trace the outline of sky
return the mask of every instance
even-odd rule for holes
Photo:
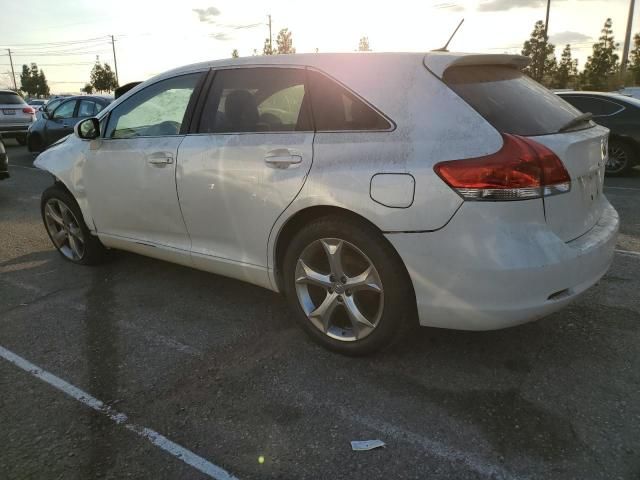
[[[361,36],[368,36],[373,51],[427,51],[443,45],[463,17],[465,22],[449,47],[451,51],[495,53],[519,53],[536,20],[544,20],[547,0],[396,0],[392,2],[327,0],[321,2],[274,0],[270,2],[230,0],[113,0],[106,2],[91,0],[39,0],[21,1],[1,0],[2,28],[0,32],[0,89],[12,84],[7,49],[11,47],[18,84],[22,64],[36,62],[45,71],[52,93],[78,92],[87,81],[96,56],[113,67],[113,54],[110,35],[114,35],[120,84],[143,80],[169,69],[191,63],[230,57],[233,49],[238,49],[241,56],[251,55],[256,48],[260,52],[268,34],[267,17],[271,13],[274,39],[281,27],[290,29],[297,52],[340,52],[356,50]],[[558,58],[565,43],[571,43],[580,67],[584,65],[607,17],[612,18],[615,38],[623,44],[630,0],[551,0],[549,33]],[[640,22],[634,21],[634,33],[640,29]],[[639,5],[634,20],[640,15]]]

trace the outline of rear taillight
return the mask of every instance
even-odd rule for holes
[[[35,114],[35,110],[32,107],[28,106],[29,107],[24,107],[22,110],[23,113],[34,115]]]
[[[559,158],[548,148],[528,138],[503,133],[504,146],[496,153],[481,157],[460,160],[440,162],[434,166],[435,173],[466,200],[516,200],[538,198],[570,191],[571,181],[569,174]]]

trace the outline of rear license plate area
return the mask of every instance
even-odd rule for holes
[[[3,113],[6,115],[14,115],[16,114],[16,110],[12,109],[3,109]]]

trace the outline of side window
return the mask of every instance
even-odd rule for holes
[[[53,112],[62,101],[61,99],[56,99],[47,103],[44,108],[47,112]]]
[[[577,96],[568,96],[564,98],[581,111],[591,113],[595,116],[600,116],[611,115],[623,109],[623,107],[613,102],[607,100],[594,98],[595,97]]]
[[[390,123],[376,111],[339,84],[322,74],[309,70],[309,82],[311,93],[312,107],[315,124],[317,131],[338,131],[351,130],[355,131],[370,130],[387,130],[392,127]]]
[[[62,103],[53,113],[53,119],[65,119],[72,118],[74,114],[75,107],[77,102],[74,100]]]
[[[234,133],[308,131],[311,127],[307,104],[309,100],[305,87],[305,70],[301,69],[255,67],[216,71],[213,85],[206,102],[199,128],[200,133]]]
[[[175,77],[158,82],[142,90],[116,107],[111,113],[105,134],[105,138],[132,138],[140,136],[168,136],[180,134],[183,120],[191,96],[202,73],[197,73]]]
[[[90,117],[94,116],[98,111],[96,108],[96,103],[91,100],[80,100],[79,103],[77,116],[81,118]]]

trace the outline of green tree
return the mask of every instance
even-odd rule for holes
[[[28,65],[24,64],[22,66],[22,71],[20,75],[20,81],[21,85],[20,89],[28,95],[35,95],[35,83],[31,76],[31,71]]]
[[[277,46],[276,53],[279,54],[292,54],[296,53],[296,49],[293,46],[292,32],[289,32],[288,28],[284,28],[279,31],[276,41]]]
[[[358,47],[358,51],[365,52],[371,51],[369,40],[367,36],[364,36],[360,38]]]
[[[525,41],[522,51],[522,55],[530,57],[531,61],[530,65],[524,69],[525,73],[538,82],[549,84],[556,65],[555,53],[555,46],[549,43],[544,31],[544,22],[538,20],[535,24],[529,40]]]
[[[577,68],[578,62],[577,60],[572,58],[571,46],[567,43],[561,55],[560,60],[554,71],[553,86],[554,88],[565,89],[570,87],[575,88],[575,84],[578,74]]]
[[[41,68],[38,75],[37,85],[38,87],[38,96],[47,97],[50,95],[50,91],[46,77],[43,70]]]
[[[273,55],[276,53],[272,47],[272,44],[269,38],[266,38],[264,42],[263,51],[263,55]]]
[[[26,64],[22,66],[22,70],[20,76],[21,90],[30,97],[40,97],[49,95],[49,89],[45,75],[42,69],[38,69],[37,63],[31,63],[30,66],[26,65]]]
[[[98,59],[90,74],[90,84],[94,91],[99,92],[110,92],[114,90],[118,87],[115,75],[108,63],[101,64]]]
[[[83,92],[89,94],[93,94],[94,90],[92,85],[88,83],[82,88],[81,87],[81,92]]]
[[[629,66],[628,70],[630,74],[632,83],[636,85],[640,84],[640,34],[635,34],[633,40],[634,41],[633,48],[630,53],[630,59]]]
[[[239,58],[239,53],[237,49],[233,49],[232,54],[231,53],[232,58]]]
[[[619,56],[615,53],[620,44],[615,42],[612,27],[612,22],[609,17],[605,23],[598,41],[593,47],[593,52],[585,64],[583,75],[585,84],[585,88],[596,90],[607,90],[612,87],[619,69]]]

